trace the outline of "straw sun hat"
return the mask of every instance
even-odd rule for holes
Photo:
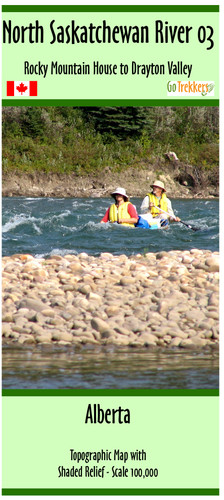
[[[164,183],[161,181],[157,180],[150,186],[153,187],[157,187],[161,188],[165,193],[166,191],[166,190],[164,186]]]

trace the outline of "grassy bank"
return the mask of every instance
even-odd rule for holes
[[[158,175],[167,167],[168,163],[166,153],[173,150],[182,164],[192,165],[194,169],[194,175],[202,182],[208,182],[217,186],[218,178],[219,146],[218,125],[218,108],[207,107],[195,108],[93,108],[16,107],[3,108],[2,140],[3,158],[2,162],[3,176],[12,173],[32,172],[65,174],[72,173],[78,176],[99,173],[109,167],[112,172],[118,172],[132,166],[145,167],[151,164],[156,165]]]

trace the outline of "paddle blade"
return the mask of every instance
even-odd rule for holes
[[[188,226],[194,231],[197,232],[195,231],[200,231],[200,228],[195,226],[190,226],[192,225]]]
[[[182,221],[178,221],[180,222],[187,227],[192,230],[195,231],[195,232],[200,230],[200,228],[195,226],[193,226]]]

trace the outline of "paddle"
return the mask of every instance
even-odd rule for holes
[[[181,220],[177,221],[181,223],[184,225],[188,228],[194,231],[195,231],[195,232],[200,230],[201,229],[195,226],[190,225],[192,224],[187,224],[187,223]],[[166,214],[170,216],[170,214],[157,206],[155,208]]]

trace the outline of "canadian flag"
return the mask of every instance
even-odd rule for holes
[[[37,81],[7,81],[7,96],[23,96],[21,97],[28,96],[37,96]]]

